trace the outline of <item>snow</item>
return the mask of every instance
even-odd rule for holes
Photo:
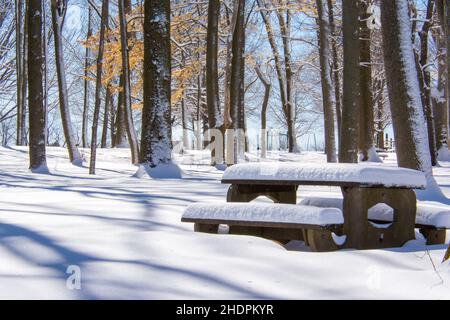
[[[196,202],[218,203],[224,201],[228,186],[220,183],[222,173],[209,165],[208,152],[200,153],[189,151],[182,157],[174,155],[184,174],[183,179],[137,179],[132,177],[136,170],[130,163],[128,149],[98,149],[97,175],[89,176],[87,167],[76,167],[69,163],[66,150],[61,148],[47,148],[49,175],[32,174],[28,169],[27,148],[16,147],[0,148],[0,262],[0,298],[43,299],[299,299],[450,299],[450,263],[440,263],[446,249],[445,245],[427,246],[418,232],[416,240],[401,248],[377,250],[345,250],[323,253],[313,253],[301,242],[293,241],[286,246],[289,250],[272,241],[256,237],[233,235],[194,233],[192,224],[179,221],[186,206]],[[325,163],[325,154],[304,151],[301,155],[269,153],[268,160],[281,159],[287,161]],[[299,198],[316,195],[336,197],[340,192],[340,188],[301,186],[298,193]],[[443,162],[434,172],[437,181],[446,195],[450,195],[450,163]],[[66,284],[70,275],[71,266],[79,266],[81,273],[81,290],[72,290]],[[89,149],[79,149],[89,159]],[[388,165],[396,160],[386,159]]]
[[[280,162],[278,163],[248,163],[235,165],[227,169],[223,176],[223,180],[263,180],[276,181],[280,180],[297,181],[334,182],[349,182],[373,185],[383,185],[389,187],[425,188],[426,184],[425,175],[421,172],[414,170],[403,168],[394,167],[369,164],[357,164],[329,163],[325,164],[305,163],[290,163]]]
[[[434,226],[438,228],[446,228],[450,229],[450,207],[444,204],[433,202],[418,202],[417,207],[416,220],[416,224]],[[342,198],[334,198],[306,197],[300,203],[301,205],[328,208],[326,207],[337,208],[343,211],[343,203]],[[382,221],[393,221],[393,217],[394,213],[392,208],[385,204],[381,203],[369,209],[368,216],[370,219]]]
[[[147,174],[150,178],[157,179],[181,179],[183,174],[183,173],[179,166],[172,162],[167,163],[161,163],[154,167],[152,167],[147,164],[139,165],[137,171],[133,176],[137,178],[144,178]]]
[[[322,208],[310,206],[303,206],[286,204],[250,203],[216,203],[212,204],[206,203],[196,203],[187,207],[182,218],[191,219],[209,219],[222,220],[270,222],[321,225],[341,224],[344,222],[342,211],[336,208]]]
[[[442,146],[438,151],[437,157],[438,161],[450,161],[450,151],[447,146]]]
[[[368,159],[366,162],[382,163],[383,162],[376,151],[376,149],[373,145],[368,151]],[[363,157],[363,155],[361,152],[359,156],[359,161],[362,161]]]

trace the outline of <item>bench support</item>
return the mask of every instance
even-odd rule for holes
[[[437,228],[424,226],[419,228],[419,230],[426,239],[427,240],[426,244],[428,245],[432,245],[445,244],[446,236],[446,229],[435,229]]]
[[[329,230],[314,230],[308,229],[310,230],[305,230],[306,236],[305,243],[309,246],[312,251],[317,252],[324,252],[335,251],[339,249],[339,247],[334,241],[332,237],[332,232]]]
[[[199,223],[195,223],[194,226],[194,231],[196,232],[209,233],[213,234],[217,234],[218,232],[219,225],[217,224],[211,224]]]
[[[369,249],[395,247],[402,247],[406,242],[415,238],[414,230],[416,211],[416,197],[414,191],[406,189],[366,188],[342,188],[344,195],[344,234],[348,236],[344,247],[360,249]],[[392,224],[386,228],[377,228],[370,224],[368,218],[368,210],[379,203],[384,203],[394,209],[394,216]]]

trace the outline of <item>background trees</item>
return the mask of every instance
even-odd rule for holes
[[[45,116],[43,144],[67,147],[71,161],[83,158],[77,151],[77,145],[92,148],[90,161],[95,162],[95,147],[131,147],[131,163],[146,163],[152,166],[170,161],[169,150],[203,149],[209,142],[215,142],[215,136],[203,136],[211,129],[217,129],[224,133],[229,129],[249,129],[239,143],[234,143],[231,135],[224,141],[216,141],[226,146],[226,162],[231,164],[244,157],[246,150],[266,157],[268,150],[279,147],[295,153],[302,148],[326,151],[329,161],[354,162],[361,161],[379,161],[374,151],[388,150],[398,122],[390,111],[398,107],[387,86],[379,18],[381,0],[354,1],[214,0],[203,2],[170,0],[170,41],[152,51],[154,56],[147,56],[150,46],[145,47],[145,5],[157,8],[157,2],[120,0],[109,3],[105,8],[100,0],[79,0],[71,2],[61,0],[41,1],[49,10],[42,15],[41,44],[43,56],[41,73],[44,93],[41,98],[45,115],[35,116],[27,102],[31,82],[37,88],[35,79],[28,79],[34,71],[28,69],[28,1],[8,0],[0,12],[0,61],[3,67],[0,76],[0,134],[3,144],[26,144],[43,140],[30,132],[35,123],[27,125],[27,116],[35,122]],[[411,27],[401,38],[408,37],[414,53],[414,60],[427,134],[427,152],[434,164],[449,157],[448,134],[448,6],[444,0],[430,1],[408,1],[406,12],[412,19]],[[154,78],[162,73],[149,66],[149,59],[159,59],[165,77]],[[161,32],[156,38],[167,41]],[[405,156],[401,146],[396,147],[398,152]],[[94,55],[101,64],[92,63]],[[171,54],[167,61],[161,55]],[[103,47],[103,58],[98,60]]]

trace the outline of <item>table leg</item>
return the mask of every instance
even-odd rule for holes
[[[344,202],[344,232],[347,236],[347,240],[345,246],[350,248],[365,249],[395,247],[403,246],[406,242],[415,238],[414,232],[416,211],[416,197],[414,191],[407,189],[365,188],[343,188]],[[369,223],[368,216],[369,209],[379,203],[383,203],[391,207],[394,211],[394,215],[392,223],[387,228],[378,228]]]

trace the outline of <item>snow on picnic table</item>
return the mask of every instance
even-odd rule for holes
[[[223,180],[238,180],[299,181],[330,182],[344,182],[365,184],[372,185],[382,185],[386,187],[424,188],[426,185],[425,175],[420,171],[377,164],[354,164],[332,163],[303,163],[281,162],[269,164],[261,163],[245,163],[236,165],[231,167],[226,170],[223,176]]]
[[[182,218],[193,219],[209,219],[233,221],[251,221],[266,222],[321,225],[342,224],[344,221],[341,209],[330,207],[317,207],[289,204],[246,203],[222,203],[196,203],[187,207]]]
[[[86,169],[68,165],[66,150],[58,148],[48,148],[50,175],[30,174],[27,169],[27,148],[0,148],[0,298],[159,299],[243,299],[247,298],[306,299],[378,298],[382,299],[417,298],[432,299],[449,298],[450,263],[439,264],[447,246],[425,246],[423,240],[414,241],[401,248],[369,251],[345,250],[328,253],[312,253],[299,242],[290,242],[288,250],[269,240],[247,236],[193,233],[193,224],[180,222],[181,215],[186,206],[195,202],[224,202],[227,186],[220,183],[222,172],[208,166],[189,161],[191,153],[177,159],[186,173],[184,180],[158,180],[131,178],[137,168],[130,165],[128,150],[99,150],[97,176],[89,176]],[[73,265],[81,267],[81,290],[70,290],[66,287],[67,267]],[[302,196],[339,195],[339,189],[332,187],[302,187],[298,191],[300,202]],[[449,197],[450,193],[450,163],[443,163],[442,167],[435,169],[436,179]],[[295,157],[282,155],[284,160],[325,162],[324,156],[317,153],[306,153]]]

